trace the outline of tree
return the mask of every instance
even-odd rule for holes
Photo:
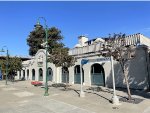
[[[68,54],[69,48],[64,47],[62,48],[58,47],[60,48],[54,48],[51,53],[49,59],[50,62],[54,63],[56,67],[60,67],[61,66],[65,73],[66,76],[66,90],[68,85],[67,86],[68,81],[67,83],[67,77],[69,73],[69,72],[68,68],[74,65],[76,60],[73,56],[71,56]]]
[[[22,68],[22,62],[21,58],[15,57],[17,56],[13,57],[9,57],[8,55],[8,79],[9,77],[12,81],[13,80],[15,75],[16,75],[16,72],[21,70]],[[7,62],[6,57],[2,59],[0,59],[0,62],[2,70],[3,76],[5,74],[6,70],[6,66]]]
[[[55,64],[57,66],[55,67],[62,66],[62,65],[64,62],[67,62],[68,66],[66,67],[69,67],[73,65],[73,59],[74,59],[73,57],[68,55],[68,50],[70,50],[66,47],[65,46],[61,41],[63,38],[62,34],[61,36],[61,32],[58,28],[54,27],[50,27],[52,28],[48,28],[48,51],[50,55],[49,60],[47,60]],[[40,49],[44,49],[44,48],[41,44],[44,42],[45,38],[45,31],[42,25],[35,25],[35,29],[34,30],[30,32],[29,37],[27,39],[27,44],[29,45],[30,49],[29,48],[29,53],[31,56],[35,55],[38,50]]]
[[[73,57],[68,54],[69,48],[65,47],[65,45],[60,41],[64,38],[63,37],[60,30],[59,29],[55,27],[50,27],[52,28],[48,28],[48,52],[50,55],[48,57],[48,62],[52,62],[51,63],[55,64],[56,67],[61,67],[59,66],[65,67],[65,68],[67,72],[68,67],[73,66],[75,61]],[[44,42],[45,38],[45,31],[42,25],[35,25],[35,29],[31,32],[30,33],[28,38],[27,39],[27,44],[28,44],[30,48],[29,50],[29,54],[32,56],[34,56],[39,49],[44,49],[44,48],[41,44]],[[66,65],[65,66],[62,64],[66,63]]]
[[[54,63],[56,66],[56,67],[63,66],[64,63],[67,63],[67,66],[65,67],[69,67],[74,65],[75,61],[74,57],[73,57],[69,55],[68,54],[69,48],[65,47],[61,48],[55,48],[53,49],[49,58],[49,61]]]
[[[35,25],[35,29],[32,31],[30,33],[27,39],[27,44],[29,47],[29,55],[34,56],[37,52],[40,49],[44,49],[44,48],[41,44],[44,42],[45,38],[45,30],[42,25]],[[62,43],[59,41],[63,39],[63,35],[62,37],[61,32],[58,28],[54,27],[50,27],[52,28],[48,28],[48,44],[50,48],[49,47],[49,51],[50,53],[52,49],[56,47],[62,47],[64,46],[63,43]]]
[[[128,98],[130,100],[132,99],[131,96],[129,85],[128,79],[128,75],[130,62],[134,57],[135,59],[135,46],[131,45],[125,46],[125,34],[121,34],[122,33],[118,34],[114,34],[112,37],[110,34],[108,39],[107,37],[107,44],[104,45],[104,51],[108,51],[102,55],[105,56],[113,56],[115,60],[116,60],[120,63],[123,74],[124,75],[127,88]]]

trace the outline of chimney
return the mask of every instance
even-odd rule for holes
[[[85,36],[82,35],[78,37],[78,39],[79,43],[82,47],[86,45],[85,42],[89,41],[87,40],[89,39]]]

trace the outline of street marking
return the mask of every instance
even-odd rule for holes
[[[23,92],[13,93],[14,95],[20,97],[24,97],[33,96],[34,94],[30,92],[25,91]]]

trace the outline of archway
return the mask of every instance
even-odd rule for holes
[[[105,80],[104,67],[103,69],[102,65],[98,64],[93,64],[91,67],[91,83],[92,85],[105,86]]]
[[[64,67],[62,69],[62,83],[69,83],[69,73],[68,68]]]
[[[23,79],[25,79],[25,70],[23,70]]]
[[[48,70],[48,74],[47,79],[49,81],[53,81],[53,72],[51,68],[49,66]]]
[[[27,69],[27,81],[29,78],[29,69]]]
[[[80,65],[76,65],[74,68],[74,83],[76,84],[80,84],[81,82],[80,68]],[[84,71],[82,67],[82,75],[83,73],[82,77],[83,83],[84,81]]]
[[[21,71],[19,71],[19,79],[21,79]]]
[[[35,80],[35,69],[32,69],[32,80]]]
[[[43,71],[41,67],[39,70],[39,81],[43,81]]]

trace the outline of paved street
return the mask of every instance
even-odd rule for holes
[[[117,106],[113,105],[109,102],[111,100],[112,94],[112,90],[108,89],[105,88],[104,90],[99,92],[95,91],[87,90],[89,88],[85,87],[84,86],[85,93],[85,97],[80,99],[79,94],[79,89],[80,89],[79,85],[75,85],[70,87],[72,89],[65,91],[64,92],[64,88],[58,88],[50,87],[49,92],[50,95],[46,97],[42,95],[44,94],[44,88],[32,86],[29,81],[20,81],[12,83],[13,82],[8,82],[7,86],[5,85],[5,81],[0,81],[0,113],[150,113],[150,93],[144,94],[143,95],[140,93],[137,95],[134,94],[133,97],[143,99],[143,101],[137,104],[129,103],[125,102],[121,102],[121,105]],[[119,98],[126,96],[126,93],[122,91],[117,91],[117,94]]]

